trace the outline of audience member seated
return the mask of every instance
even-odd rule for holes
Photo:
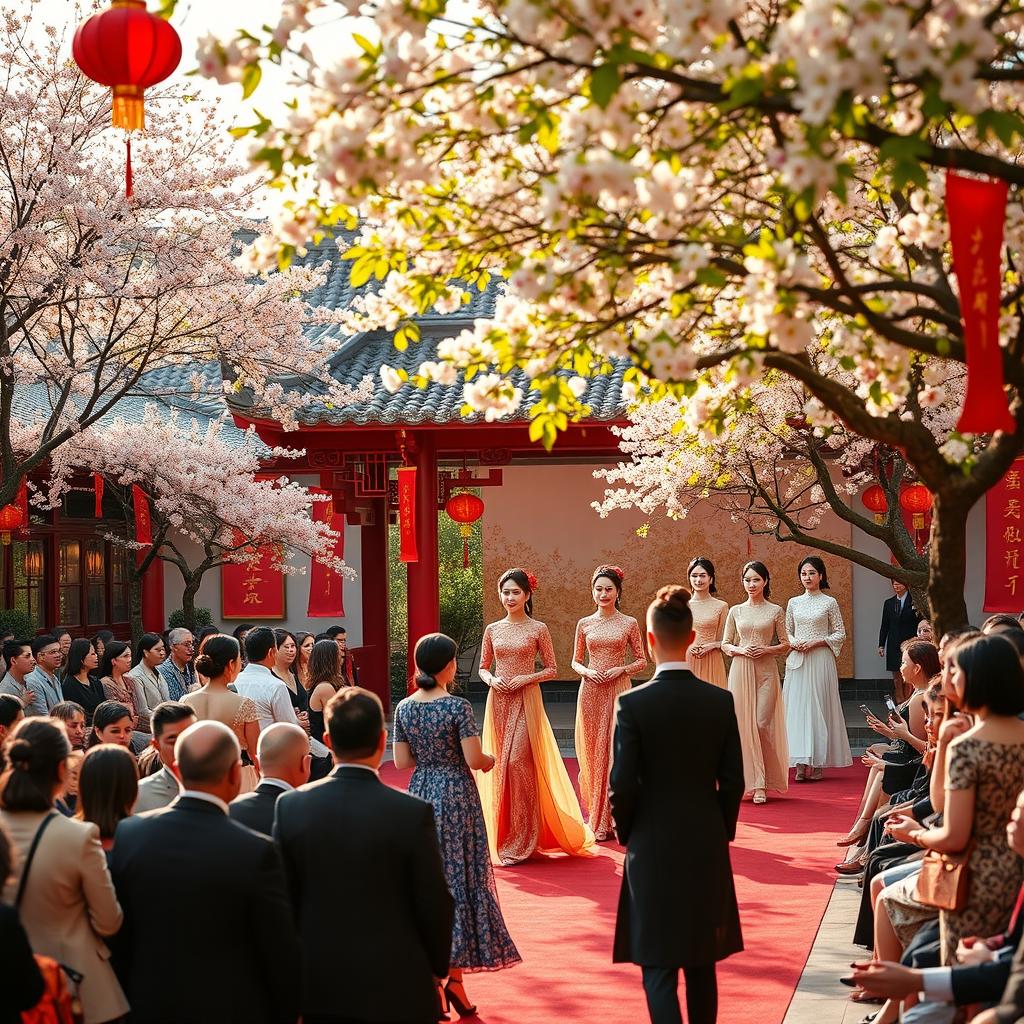
[[[81,765],[84,759],[84,751],[73,749],[67,759],[64,783],[62,790],[55,803],[56,809],[66,816],[71,817],[75,816],[78,804]]]
[[[187,628],[176,628],[169,631],[167,637],[168,656],[159,665],[157,670],[166,683],[168,700],[180,701],[188,693],[195,689],[197,685],[195,671],[192,661],[195,646],[192,634]]]
[[[106,743],[130,747],[132,736],[132,727],[133,717],[128,707],[116,701],[105,701],[96,707],[93,720],[93,728],[86,748]]]
[[[43,714],[50,714],[54,706],[63,700],[59,675],[63,659],[59,643],[54,636],[44,635],[33,638],[31,648],[35,663],[35,667],[26,677],[25,681],[34,695],[36,704],[44,707]]]
[[[62,694],[65,701],[73,701],[83,708],[87,726],[91,726],[95,710],[106,698],[100,680],[93,675],[98,667],[98,658],[91,642],[83,637],[72,641],[68,654],[66,671],[62,680]]]
[[[17,723],[25,717],[25,711],[22,702],[16,697],[10,694],[0,694],[0,744]]]
[[[107,851],[112,849],[115,831],[119,822],[131,814],[138,794],[138,774],[135,758],[124,745],[105,743],[91,748],[85,756],[81,766],[79,780],[79,798],[75,816],[78,820],[92,823],[98,827],[102,847]]]
[[[285,723],[276,723],[258,735],[256,766],[261,778],[254,791],[240,796],[231,803],[229,813],[232,819],[268,837],[272,836],[276,802],[281,794],[295,789],[309,781],[311,758],[307,736],[301,728]]]
[[[0,987],[0,1024],[21,1024],[23,1012],[37,1005],[44,993],[44,982],[16,908],[0,901],[0,961],[4,966],[4,982]],[[0,826],[0,892],[4,889],[12,871],[12,851],[9,839],[4,829]]]
[[[382,784],[378,772],[387,741],[382,704],[374,694],[352,686],[336,694],[326,708],[327,734],[336,766],[326,778],[278,798],[274,830],[288,875],[302,946],[301,1005],[303,1024],[357,1024],[364,1021],[388,1021],[424,1024],[438,1020],[441,1005],[436,980],[447,976],[452,941],[453,901],[446,883],[431,805]],[[357,883],[350,886],[325,885],[340,864]],[[337,954],[338,934],[358,935],[358,940],[347,944],[344,957]],[[390,950],[388,959],[379,956],[382,949]]]
[[[148,728],[144,729],[140,728],[134,683],[127,675],[132,666],[132,652],[129,644],[112,639],[107,645],[98,673],[107,700],[117,702],[128,708],[132,717],[132,728],[131,745],[134,752],[139,755],[148,745],[151,738]]]
[[[6,673],[0,681],[0,694],[9,694],[16,697],[21,701],[27,716],[44,715],[46,711],[45,706],[40,702],[28,684],[27,679],[35,667],[35,663],[30,640],[6,640],[3,645],[3,654],[7,667]]]
[[[74,701],[62,701],[51,710],[51,717],[62,722],[73,750],[84,750],[87,735],[87,723],[85,709]]]
[[[177,738],[197,720],[193,709],[182,702],[165,701],[157,705],[151,716],[153,738],[151,742],[160,763],[160,768],[154,773],[141,779],[138,788],[138,796],[132,812],[137,814],[162,808],[171,804],[180,794],[180,786],[175,771],[176,765],[174,754]]]
[[[98,659],[101,664],[105,655],[107,646],[115,639],[113,632],[105,629],[98,632],[92,639],[92,644]]]
[[[7,767],[0,777],[0,822],[6,827],[16,853],[17,871],[5,890],[4,899],[11,903],[21,886],[20,915],[34,952],[51,958],[82,976],[79,992],[85,1024],[114,1021],[128,1013],[128,1003],[109,963],[109,951],[102,938],[117,933],[123,916],[113,888],[96,826],[62,816],[54,810],[55,799],[62,790],[70,744],[60,723],[44,716],[22,720],[4,742]]]
[[[233,731],[219,721],[201,721],[187,728],[176,741],[176,762],[184,791],[173,805],[150,814],[126,818],[118,827],[111,862],[113,878],[125,912],[124,930],[119,938],[124,980],[135,1018],[150,1024],[222,1024],[227,1021],[243,1021],[247,1024],[293,1024],[299,1016],[299,950],[281,859],[273,842],[230,820],[227,807],[239,793],[242,766],[240,745]],[[166,898],[173,901],[172,911],[154,921],[154,914]],[[335,999],[345,989],[335,987]]]
[[[166,650],[161,637],[157,633],[143,633],[136,646],[133,667],[125,676],[125,680],[130,682],[135,692],[135,710],[138,716],[138,727],[140,731],[152,733],[150,718],[152,713],[159,704],[170,699],[166,680],[158,673],[158,667],[166,659]]]

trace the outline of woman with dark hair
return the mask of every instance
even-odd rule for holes
[[[766,600],[770,594],[770,575],[766,566],[757,560],[744,564],[741,576],[748,601],[729,609],[721,650],[732,658],[729,676],[729,687],[734,699],[742,747],[746,790],[753,793],[753,803],[767,803],[767,791],[786,792],[788,788],[788,751],[777,658],[788,651],[784,614],[781,607]]]
[[[589,814],[588,822],[598,842],[614,837],[608,791],[613,727],[616,702],[620,694],[631,688],[631,677],[646,667],[647,660],[637,619],[621,613],[620,606],[624,573],[618,566],[600,565],[592,574],[592,596],[598,610],[577,622],[572,667],[581,677],[575,726],[575,745],[579,766],[579,785],[582,804]],[[627,649],[631,652],[632,658],[627,664]]]
[[[76,818],[97,826],[104,851],[112,849],[115,830],[120,821],[130,816],[138,794],[138,772],[136,760],[124,745],[113,743],[104,743],[93,747],[86,753],[79,772]]]
[[[724,659],[722,655],[722,640],[729,607],[726,602],[716,598],[715,568],[711,560],[705,557],[696,557],[688,564],[688,577],[691,593],[689,605],[692,614],[695,639],[688,652],[687,659],[691,672],[701,680],[724,689],[728,687],[728,683]]]
[[[300,631],[295,634],[295,639],[297,646],[297,653],[293,668],[294,673],[299,684],[308,693],[310,689],[308,683],[309,660],[315,641],[315,635],[306,631]]]
[[[68,654],[67,669],[62,681],[62,695],[65,701],[71,701],[81,706],[85,712],[87,726],[92,724],[92,718],[96,707],[106,699],[101,682],[94,675],[99,663],[93,644],[86,638],[77,638],[72,641]]]
[[[479,675],[489,689],[483,727],[483,747],[496,755],[496,770],[477,779],[492,854],[506,866],[521,862],[536,852],[562,851],[577,856],[593,843],[593,835],[582,820],[578,803],[544,709],[539,684],[556,676],[554,651],[547,626],[531,618],[537,579],[520,568],[506,570],[498,582],[499,597],[506,612],[505,618],[484,628]]]
[[[156,669],[166,658],[166,650],[159,634],[146,632],[141,636],[136,646],[133,659],[134,667],[123,677],[133,688],[135,699],[134,707],[138,717],[138,729],[143,732],[152,733],[150,718],[157,705],[170,699],[167,682]]]
[[[107,647],[114,638],[114,633],[109,630],[105,629],[100,631],[92,638],[92,643],[98,659],[101,663],[104,657]]]
[[[448,693],[457,671],[455,640],[439,632],[420,638],[415,647],[416,691],[397,705],[394,715],[394,763],[398,769],[415,768],[408,791],[432,804],[449,889],[455,902],[450,971],[444,995],[462,1017],[475,1012],[463,987],[463,971],[498,970],[522,960],[508,933],[500,909],[489,856],[487,836],[478,792],[471,771],[491,772],[496,759],[483,752],[471,705],[465,698]]]
[[[838,601],[822,592],[829,588],[825,564],[816,556],[807,556],[798,565],[798,576],[805,593],[788,601],[786,613],[786,632],[790,651],[786,663],[784,702],[790,765],[795,767],[794,782],[821,780],[824,767],[845,767],[853,764],[840,696],[837,663],[846,635]]]
[[[18,698],[11,694],[0,694],[0,746],[4,739],[17,723],[25,717],[24,706]]]
[[[307,691],[298,681],[294,668],[298,655],[298,646],[295,635],[289,630],[277,627],[274,631],[277,651],[274,674],[284,682],[288,689],[291,703],[300,725],[309,733],[309,708]]]
[[[193,709],[198,720],[214,720],[222,722],[234,731],[242,748],[243,755],[242,786],[240,792],[250,792],[258,783],[258,775],[250,757],[256,750],[259,734],[259,713],[253,701],[229,689],[242,669],[239,645],[234,638],[219,634],[207,637],[195,663],[196,671],[207,680],[200,689],[184,695],[181,701]]]
[[[125,705],[115,701],[104,701],[95,709],[91,737],[86,747],[90,748],[103,744],[119,745],[127,748],[131,746],[133,717],[129,708]]]
[[[4,892],[4,900],[13,903],[20,889],[19,914],[34,952],[51,958],[83,977],[78,989],[85,1024],[98,1024],[121,1019],[130,1008],[109,961],[110,953],[102,938],[116,934],[124,918],[112,883],[96,825],[60,815],[53,805],[63,786],[70,746],[61,723],[48,718],[34,716],[19,723],[5,742],[4,751],[8,767],[0,777],[0,822],[10,835],[17,867]],[[29,863],[29,852],[34,844],[35,850]]]
[[[308,696],[310,737],[323,741],[326,730],[324,719],[324,711],[328,702],[340,689],[347,685],[341,674],[342,670],[342,656],[337,644],[332,638],[316,641],[309,659],[308,677]]]
[[[133,681],[127,675],[132,666],[132,651],[130,645],[121,641],[113,640],[107,646],[98,673],[107,700],[121,703],[131,711],[133,723],[132,749],[137,754],[142,753],[150,743],[151,738],[148,717],[144,729],[140,723],[140,716],[136,703],[136,695]]]

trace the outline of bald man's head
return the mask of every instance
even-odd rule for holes
[[[175,752],[178,774],[184,787],[205,790],[228,784],[233,771],[241,762],[241,749],[237,737],[229,727],[220,722],[207,720],[195,723],[183,732],[176,741]]]
[[[308,737],[301,727],[289,723],[274,723],[260,733],[257,749],[257,763],[262,776],[279,779],[297,787],[308,781],[310,768],[310,746]]]

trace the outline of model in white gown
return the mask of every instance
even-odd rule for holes
[[[786,613],[786,629],[791,649],[787,659],[783,691],[790,765],[797,767],[797,781],[806,776],[809,767],[811,778],[818,779],[824,767],[845,767],[853,763],[839,692],[836,659],[847,636],[837,600],[816,589],[789,600]]]

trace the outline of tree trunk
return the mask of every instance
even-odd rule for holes
[[[195,633],[196,629],[195,614],[195,599],[201,582],[202,574],[192,573],[187,576],[183,574],[185,585],[182,595],[182,609],[185,628]]]
[[[928,595],[934,631],[937,638],[950,629],[967,625],[968,617],[964,593],[966,578],[966,531],[968,515],[973,501],[949,487],[934,492],[933,518],[929,549],[929,572]]]
[[[134,646],[138,641],[144,631],[142,616],[142,575],[133,567],[129,567],[129,595],[130,627]]]

